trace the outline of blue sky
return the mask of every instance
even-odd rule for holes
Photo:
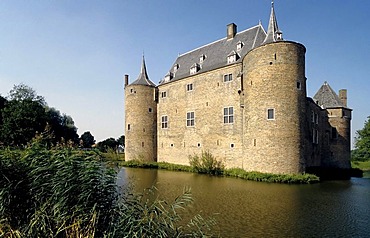
[[[149,76],[153,82],[158,83],[170,69],[178,54],[183,53],[226,36],[226,25],[233,22],[238,25],[238,32],[256,25],[260,20],[266,29],[272,3],[268,0],[207,1],[197,0],[178,1],[150,0],[114,1],[42,0],[34,1],[22,0],[0,0],[0,94],[5,97],[14,84],[24,83],[35,89],[39,95],[44,96],[48,104],[73,118],[80,134],[89,130],[98,142],[110,137],[117,138],[124,133],[124,111],[123,74],[129,74],[131,83],[139,74],[142,54],[144,53]],[[306,60],[307,94],[312,97],[326,80],[336,92],[345,87],[348,91],[348,106],[353,109],[352,132],[362,128],[366,119],[370,114],[369,100],[370,88],[369,80],[370,76],[370,33],[368,25],[368,15],[370,11],[370,1],[358,1],[310,0],[304,1],[276,0],[275,7],[279,27],[283,32],[284,39],[302,43],[307,47]]]

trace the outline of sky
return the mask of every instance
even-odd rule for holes
[[[261,21],[266,31],[271,7],[271,0],[240,0],[232,1],[216,0],[212,1],[198,0],[175,1],[165,0],[123,0],[119,1],[107,0],[0,0],[0,95],[7,96],[13,86],[23,83],[33,88],[37,93],[45,98],[48,105],[73,118],[79,135],[89,130],[98,142],[111,137],[117,138],[124,134],[124,75],[128,73],[131,83],[139,76],[142,57],[144,53],[149,77],[156,84],[166,75],[178,55],[225,37],[228,23],[235,23],[240,31],[253,27]],[[285,40],[295,41],[304,44],[307,50],[306,59],[307,95],[312,97],[326,80],[337,93],[339,89],[348,89],[348,106],[353,109],[352,130],[352,137],[356,136],[355,132],[363,127],[370,113],[369,99],[370,93],[370,33],[368,23],[368,15],[370,11],[370,1],[308,0],[304,1],[286,0],[275,0],[275,11],[279,27]]]

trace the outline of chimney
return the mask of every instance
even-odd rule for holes
[[[236,24],[232,23],[230,24],[228,24],[227,27],[227,37],[228,41],[229,39],[233,39],[237,32],[237,28]]]
[[[125,88],[128,84],[129,80],[129,75],[125,74],[127,75],[124,75],[124,81],[125,79],[124,84]]]
[[[339,97],[342,103],[346,108],[347,106],[347,91],[346,89],[343,89],[339,90]]]

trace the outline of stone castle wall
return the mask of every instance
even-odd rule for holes
[[[303,143],[304,139],[304,122],[306,115],[306,89],[305,66],[305,47],[300,44],[285,41],[261,46],[249,52],[243,60],[244,68],[245,108],[245,133],[247,169],[264,172],[279,173],[298,173],[304,171],[304,147]],[[269,108],[274,110],[274,118],[269,120],[267,116]]]
[[[307,99],[306,92],[305,61],[305,47],[297,43],[285,41],[258,46],[246,55],[242,62],[199,74],[195,74],[183,79],[162,84],[157,87],[138,85],[127,85],[125,89],[125,112],[126,160],[138,159],[188,165],[190,156],[199,155],[204,151],[208,151],[217,158],[223,160],[228,168],[235,167],[242,168],[248,171],[256,171],[274,173],[302,173],[309,167],[329,167],[350,168],[350,130],[351,110],[342,108],[322,109],[311,99]],[[224,108],[233,108],[232,123],[224,123]],[[194,125],[187,125],[187,115],[190,111],[194,113]],[[274,117],[269,120],[268,115],[269,109],[273,109]],[[232,81],[224,81],[224,75],[232,75]],[[337,137],[333,137],[332,127],[337,133]],[[163,117],[167,118],[164,124]]]
[[[242,139],[243,132],[242,123],[242,111],[240,107],[240,97],[238,91],[241,87],[240,73],[241,71],[241,64],[234,64],[229,66],[201,74],[196,75],[177,81],[165,84],[159,85],[158,122],[158,161],[164,161],[181,164],[189,164],[189,157],[196,154],[200,155],[202,151],[209,151],[218,158],[224,160],[229,167],[242,167],[242,156],[243,152]],[[233,107],[234,118],[232,123],[224,123],[224,107]],[[187,126],[187,112],[194,112],[195,117],[194,126]],[[168,117],[168,128],[161,128],[161,117],[167,115]],[[224,74],[232,74],[232,80],[228,82],[224,82]],[[190,91],[187,90],[187,84],[192,84],[193,89]],[[166,92],[167,97],[161,98],[162,92]]]
[[[129,85],[125,87],[125,160],[141,159],[147,161],[156,161],[157,155],[157,135],[156,131],[157,109],[157,105],[155,98],[156,88],[142,85]]]

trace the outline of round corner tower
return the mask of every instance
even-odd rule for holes
[[[245,160],[249,170],[254,170],[273,173],[299,173],[304,172],[305,168],[304,147],[304,130],[306,91],[305,62],[305,56],[306,48],[301,44],[279,39],[271,42],[267,42],[249,52],[243,60],[244,75],[243,82],[245,90],[245,147],[247,151]]]
[[[128,84],[128,75],[125,76],[125,159],[126,161],[134,159],[148,161],[157,161],[157,103],[156,101],[157,89],[155,84],[149,80],[146,69],[144,58],[143,59],[140,74],[136,80],[130,84]]]

